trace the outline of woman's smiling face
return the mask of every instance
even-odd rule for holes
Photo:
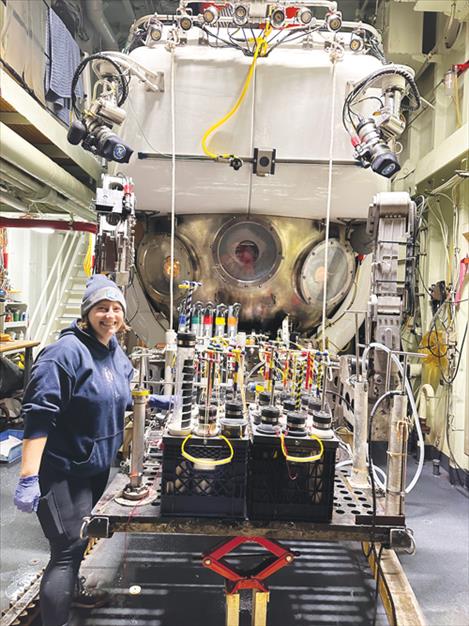
[[[92,307],[88,314],[89,323],[99,341],[107,346],[113,335],[120,331],[124,324],[124,313],[122,307],[118,302],[107,300],[102,300]]]

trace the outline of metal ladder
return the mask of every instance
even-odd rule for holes
[[[57,338],[61,330],[70,325],[72,321],[80,317],[80,305],[87,278],[83,268],[83,263],[86,253],[88,242],[87,233],[67,232],[49,274],[46,284],[43,289],[30,320],[28,333],[29,337],[40,342],[38,351]]]

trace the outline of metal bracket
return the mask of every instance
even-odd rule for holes
[[[409,553],[413,554],[415,551],[415,543],[412,531],[407,528],[394,528],[390,530],[390,548],[399,553]]]
[[[259,176],[263,176],[274,175],[275,171],[276,157],[276,149],[264,149],[254,148],[253,173]]]
[[[98,538],[107,538],[111,537],[113,533],[110,529],[110,522],[108,517],[103,517],[95,516],[89,521],[83,531],[84,536]]]
[[[152,82],[156,84],[155,85],[160,93],[165,91],[165,89],[164,72],[162,71],[152,72]],[[146,91],[152,91],[151,87],[148,85],[146,85],[145,88]]]

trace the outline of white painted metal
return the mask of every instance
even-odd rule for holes
[[[209,138],[210,150],[252,158],[254,148],[276,148],[278,159],[314,161],[310,164],[278,163],[275,175],[263,178],[252,175],[252,166],[246,163],[237,173],[225,163],[178,160],[176,174],[176,213],[254,213],[283,216],[321,218],[325,215],[331,91],[331,64],[326,50],[280,47],[265,58],[259,58],[251,86],[237,113]],[[252,59],[233,49],[214,49],[189,38],[188,44],[175,51],[176,154],[203,156],[201,138],[206,130],[232,108],[242,88]],[[388,180],[356,166],[349,137],[342,126],[340,106],[347,92],[349,81],[356,81],[379,67],[381,62],[370,56],[345,52],[343,60],[337,64],[334,158],[332,217],[366,217],[370,199],[375,194],[388,188]],[[134,80],[131,85],[127,108],[127,119],[120,131],[122,138],[138,152],[171,154],[170,91],[157,93],[146,91],[143,85]],[[139,201],[139,210],[170,212],[171,168],[169,160],[151,159],[141,160],[134,154],[129,165],[116,167],[134,179]],[[170,54],[162,45],[151,49],[142,46],[133,51],[130,56],[150,70],[164,72],[166,85],[170,74]]]

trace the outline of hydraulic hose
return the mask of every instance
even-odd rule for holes
[[[370,349],[378,349],[383,351],[390,355],[400,373],[402,378],[405,382],[405,388],[411,407],[413,417],[418,438],[419,452],[419,456],[418,467],[412,480],[406,488],[406,493],[410,493],[415,486],[420,477],[423,468],[425,451],[424,446],[424,441],[418,414],[411,386],[404,372],[403,367],[396,355],[386,346],[380,343],[374,342],[369,344],[364,350],[362,357],[362,371],[366,373],[366,358]]]

